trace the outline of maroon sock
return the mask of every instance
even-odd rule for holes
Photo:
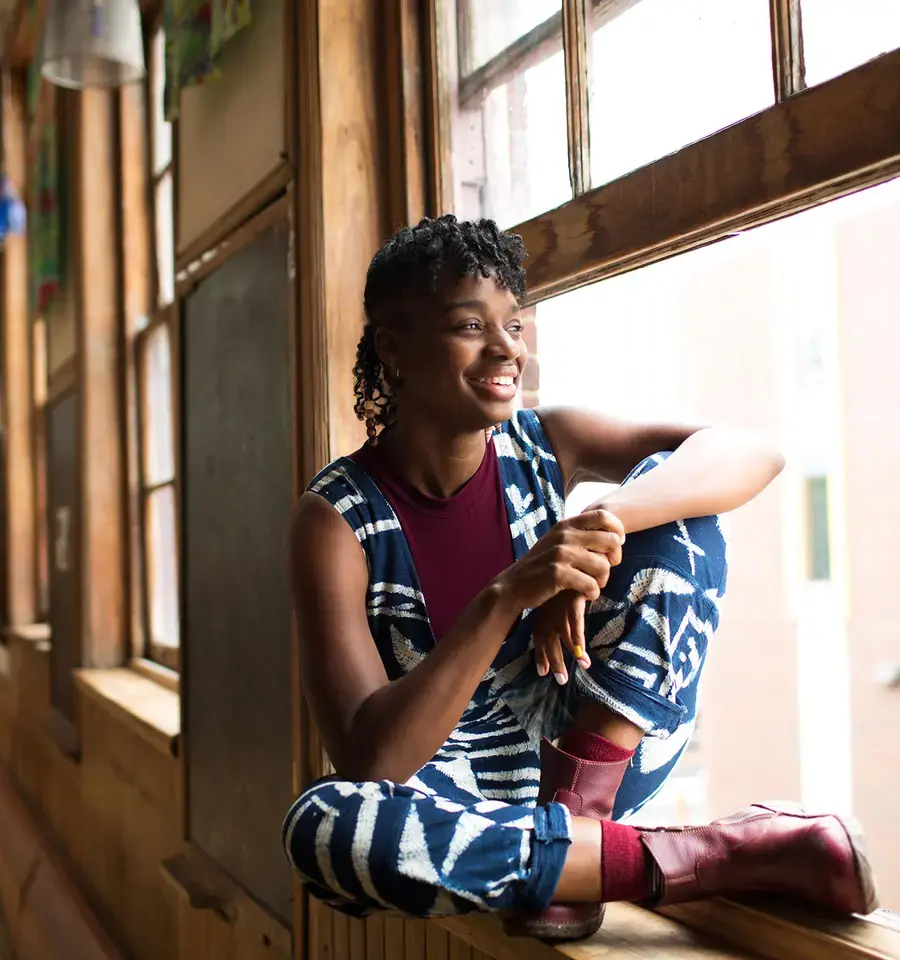
[[[652,873],[649,861],[640,838],[640,832],[635,828],[612,821],[603,821],[601,843],[601,877],[603,902],[629,901],[634,902],[645,900],[651,895],[652,883]]]
[[[595,762],[619,762],[631,758],[635,751],[621,747],[600,735],[579,728],[571,728],[562,737],[559,742],[560,749],[580,759]]]

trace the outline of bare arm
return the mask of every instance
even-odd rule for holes
[[[304,691],[332,762],[341,776],[358,780],[387,779],[403,783],[432,758],[450,735],[520,612],[566,589],[575,589],[594,600],[599,594],[598,578],[604,581],[610,565],[606,553],[619,547],[618,522],[599,513],[567,521],[483,590],[434,649],[404,677],[389,683],[365,617],[368,574],[364,553],[348,525],[326,501],[309,492],[301,498],[291,533],[291,579],[300,637],[300,666]]]
[[[627,534],[676,520],[728,512],[756,497],[783,469],[783,457],[761,438],[745,431],[716,427],[704,428],[659,424],[634,424],[583,411],[559,409],[540,412],[542,420],[569,487],[584,479],[620,483],[631,469],[645,457],[662,450],[674,450],[672,455],[654,470],[609,493],[589,509],[605,508],[620,517]]]
[[[291,575],[300,636],[300,663],[305,693],[333,764],[340,775],[354,779],[390,779],[402,783],[434,755],[453,730],[519,612],[503,600],[499,590],[489,587],[473,601],[455,626],[417,667],[393,684],[389,682],[368,626],[366,615],[367,567],[363,551],[348,525],[327,502],[309,492],[303,496],[293,526],[291,542]]]

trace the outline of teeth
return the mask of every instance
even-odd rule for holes
[[[499,377],[483,378],[479,378],[479,382],[485,383],[489,382],[498,385],[513,385],[514,381],[514,377],[504,376],[497,376]]]

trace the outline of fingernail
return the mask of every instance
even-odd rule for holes
[[[566,685],[568,678],[566,672],[557,672],[559,673],[554,673],[554,677],[559,685]]]
[[[577,660],[581,660],[584,656],[584,652],[583,648],[579,645],[575,645],[574,650],[574,655]]]
[[[624,545],[624,544],[626,540],[626,536],[623,534],[620,539],[620,545]]]
[[[591,666],[591,661],[586,656],[577,660],[582,667],[582,668],[587,669]]]
[[[547,675],[549,671],[549,667],[543,663],[537,663],[537,671],[539,676],[543,677]]]

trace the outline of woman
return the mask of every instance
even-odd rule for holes
[[[693,729],[698,683],[726,583],[726,547],[716,515],[750,501],[782,470],[782,458],[756,440],[731,431],[658,424],[633,425],[581,410],[515,410],[527,355],[519,306],[525,290],[523,241],[486,220],[466,224],[446,215],[400,231],[371,261],[365,292],[366,321],[355,366],[356,413],[367,422],[368,444],[322,471],[300,500],[292,532],[292,581],[301,639],[301,669],[307,700],[337,774],[311,785],[295,802],[283,827],[286,853],[314,895],[353,915],[385,908],[420,916],[501,909],[509,931],[559,939],[587,936],[602,923],[603,903],[620,900],[665,903],[746,890],[782,893],[840,912],[869,912],[876,906],[869,868],[848,826],[835,816],[808,816],[789,806],[756,806],[702,828],[642,830],[616,822],[654,796],[682,753]],[[563,520],[563,499],[576,483],[591,479],[620,485],[579,516]]]

